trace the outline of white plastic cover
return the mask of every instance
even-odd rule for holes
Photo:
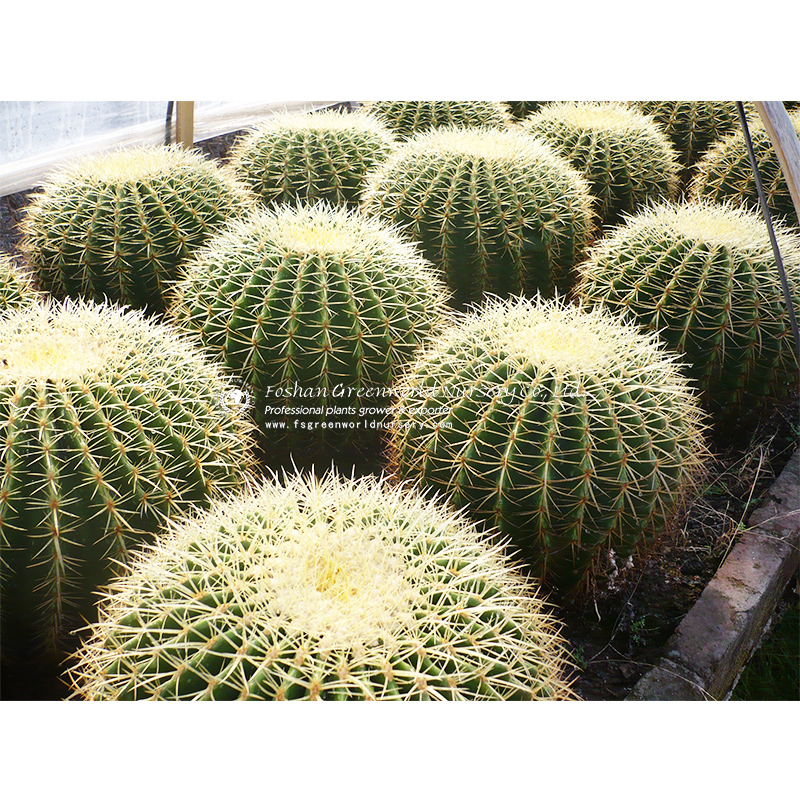
[[[165,142],[168,101],[0,101],[0,197],[39,185],[55,166],[81,156],[132,144],[156,144]],[[247,103],[222,101],[195,101],[194,116],[194,140],[198,141],[247,127],[277,111],[286,110],[312,110],[345,101],[288,101]],[[173,141],[175,113],[173,108]]]

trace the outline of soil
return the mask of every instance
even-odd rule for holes
[[[573,689],[585,700],[622,700],[641,677],[660,659],[665,644],[731,549],[750,512],[756,508],[793,453],[800,434],[798,405],[775,410],[769,418],[748,430],[718,438],[711,446],[715,457],[705,481],[702,493],[693,501],[675,531],[650,547],[644,556],[627,566],[609,563],[595,575],[591,585],[581,595],[560,604],[559,615],[575,664]]]

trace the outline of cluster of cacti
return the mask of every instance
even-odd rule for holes
[[[408,139],[418,133],[444,127],[457,126],[479,126],[505,128],[513,124],[514,119],[505,103],[492,101],[369,101],[362,104],[363,111],[376,117],[389,126],[400,139]]]
[[[12,259],[0,252],[0,313],[36,301],[38,294],[28,279],[19,270]]]
[[[797,390],[798,366],[778,269],[762,215],[747,209],[699,201],[689,204],[661,204],[632,217],[596,245],[581,268],[578,295],[589,303],[601,303],[614,312],[625,312],[646,330],[659,332],[670,348],[685,355],[684,370],[703,394],[707,406],[720,416],[760,411]],[[776,224],[776,236],[796,302],[800,302],[800,237]]]
[[[397,388],[390,452],[396,473],[439,492],[483,522],[496,527],[524,557],[533,572],[558,590],[568,591],[584,578],[595,556],[611,548],[624,558],[663,530],[693,484],[705,454],[699,404],[674,360],[653,334],[646,335],[600,308],[588,310],[558,302],[517,298],[512,301],[492,301],[454,324],[419,356]]]
[[[514,118],[518,120],[524,119],[530,114],[538,110],[541,106],[545,105],[547,101],[504,101],[509,110]]]
[[[712,144],[738,128],[739,120],[736,104],[730,101],[639,101],[632,104],[645,114],[652,116],[666,133],[676,150],[683,169],[683,178],[687,177],[690,170],[701,156]]]
[[[8,312],[0,320],[0,434],[3,444],[0,484],[0,553],[2,557],[2,641],[4,658],[14,651],[29,652],[34,645],[44,658],[53,656],[69,639],[68,634],[91,614],[95,592],[165,520],[207,500],[216,493],[238,488],[249,465],[249,423],[223,401],[233,385],[170,328],[143,319],[142,313],[69,300],[60,305],[45,301]]]
[[[243,212],[255,202],[249,191],[226,170],[196,154],[175,146],[130,148],[79,161],[65,167],[52,176],[29,205],[21,227],[24,236],[20,247],[29,265],[35,270],[41,288],[58,298],[81,297],[98,301],[109,300],[155,312],[163,311],[166,305],[165,296],[176,276],[178,264],[195,248],[203,243],[230,218]]]
[[[204,346],[225,362],[226,369],[252,386],[256,416],[271,440],[285,438],[317,441],[363,438],[368,421],[377,419],[392,400],[387,389],[420,343],[435,330],[446,307],[446,294],[431,265],[389,227],[354,210],[321,204],[262,211],[234,225],[188,261],[184,280],[179,284],[174,312],[177,323],[199,335]]]
[[[755,209],[760,209],[755,179],[743,130],[736,130],[715,143],[697,163],[690,189],[690,199],[702,198],[716,202],[722,202],[726,200]],[[778,158],[767,131],[757,116],[751,114],[748,118],[748,126],[753,147],[770,214],[793,225],[798,226],[798,218],[788,186],[782,172]],[[800,137],[800,111],[793,111],[789,115],[796,132]]]
[[[364,175],[384,160],[394,148],[395,139],[389,128],[376,118],[365,114],[327,110],[311,113],[280,114],[257,126],[236,142],[230,153],[230,164],[241,178],[260,197],[263,204],[269,207],[322,200],[335,204],[357,205]]]
[[[421,246],[424,256],[442,270],[456,306],[479,301],[488,293],[500,295],[539,292],[548,295],[571,288],[574,278],[574,264],[581,259],[592,232],[592,200],[585,179],[547,145],[519,130],[452,127],[419,134],[398,148],[389,159],[366,178],[363,211],[396,225]]]
[[[573,697],[564,679],[565,658],[555,623],[529,582],[513,569],[495,544],[482,538],[462,517],[414,494],[373,479],[343,480],[333,473],[321,481],[296,476],[282,485],[273,482],[173,527],[172,535],[162,540],[114,587],[72,673],[76,696],[93,700],[181,699],[186,700],[427,700],[568,699]]]
[[[541,137],[572,164],[589,182],[592,195],[598,200],[595,210],[603,224],[613,224],[629,213],[653,200],[674,198],[678,190],[680,166],[675,151],[666,135],[653,120],[635,109],[620,103],[602,102],[552,102],[520,123],[521,130]]]

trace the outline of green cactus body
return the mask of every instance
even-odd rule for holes
[[[373,115],[389,126],[400,139],[408,139],[416,134],[439,128],[455,126],[468,127],[476,126],[481,127],[506,128],[513,124],[514,119],[505,103],[490,101],[371,101],[363,103],[362,109],[365,113]]]
[[[229,171],[205,160],[201,155],[176,147],[134,147],[73,163],[51,177],[29,206],[21,226],[23,237],[20,247],[37,276],[41,287],[58,298],[80,297],[97,301],[108,300],[157,313],[165,310],[165,293],[170,289],[180,262],[194,249],[208,240],[228,219],[246,211],[256,201]]]
[[[512,301],[493,301],[456,324],[420,355],[398,387],[389,454],[397,474],[442,494],[506,536],[536,574],[558,591],[570,591],[585,577],[594,556],[611,548],[623,558],[662,531],[690,487],[704,456],[698,402],[655,335],[645,336],[600,308],[588,311],[554,302],[518,298]]]
[[[687,178],[689,171],[701,156],[712,144],[738,128],[739,118],[735,102],[717,101],[639,101],[632,104],[645,114],[652,116],[665,131],[676,150],[683,169],[683,179]]]
[[[337,205],[357,206],[364,176],[389,156],[395,145],[395,139],[388,127],[376,118],[360,113],[349,114],[337,111],[322,111],[311,113],[281,114],[258,126],[241,138],[230,151],[230,163],[242,180],[249,185],[267,207],[274,208],[284,204],[297,204],[325,201]]]
[[[606,225],[617,222],[622,216],[655,199],[673,199],[677,193],[680,168],[675,151],[666,135],[654,121],[632,108],[616,103],[594,102],[552,102],[520,123],[521,130],[541,137],[572,164],[589,182],[592,194],[597,198],[596,211],[602,223]]]
[[[522,120],[531,114],[535,112],[541,107],[547,104],[547,101],[504,101],[513,117],[517,120]]]
[[[536,587],[511,567],[495,543],[481,537],[465,519],[404,488],[392,487],[374,478],[351,481],[332,473],[320,480],[295,476],[282,485],[271,483],[181,523],[114,586],[71,674],[77,697],[95,700],[177,699],[182,700],[380,700],[573,699],[563,677],[566,662],[555,622],[536,594]]]
[[[670,348],[685,355],[685,373],[694,381],[710,411],[719,419],[732,415],[760,413],[797,391],[798,369],[780,278],[763,220],[757,211],[699,201],[689,204],[661,204],[629,219],[597,244],[581,267],[582,277],[576,293],[589,304],[602,303],[614,312],[625,312],[646,330],[658,332]],[[777,225],[778,242],[796,301],[800,295],[800,237]]]
[[[45,660],[58,654],[71,641],[70,632],[92,614],[93,594],[166,519],[184,512],[193,504],[206,504],[212,495],[239,487],[249,458],[248,426],[236,411],[220,403],[232,386],[217,370],[169,328],[145,321],[138,312],[68,301],[65,305],[40,304],[10,312],[0,319],[0,437],[4,443],[0,481],[0,553],[2,557],[3,658],[14,652],[22,660],[35,651]]]
[[[547,145],[518,130],[447,128],[420,134],[400,147],[383,165],[367,177],[363,205],[365,212],[397,225],[419,244],[424,255],[442,271],[456,307],[481,301],[487,292],[501,296],[538,292],[548,295],[569,290],[574,280],[573,266],[582,256],[592,231],[592,202],[586,181]]]
[[[701,198],[718,203],[727,201],[759,211],[759,203],[755,180],[743,132],[737,129],[713,145],[697,163],[689,192],[690,198],[694,200]],[[798,227],[798,217],[776,153],[766,130],[758,117],[752,114],[747,120],[754,151],[770,214],[777,219]],[[800,137],[800,111],[793,111],[789,116],[796,132]]]
[[[23,276],[17,268],[12,259],[0,253],[0,314],[8,310],[12,310],[21,306],[37,301],[38,294],[27,278]]]
[[[272,442],[281,439],[329,448],[329,444],[363,438],[370,414],[368,410],[388,407],[392,401],[387,389],[420,344],[435,329],[446,308],[445,292],[433,269],[413,248],[382,222],[364,217],[360,212],[319,203],[311,206],[264,210],[235,225],[187,263],[185,279],[180,283],[173,313],[178,324],[199,335],[201,342],[234,374],[252,386],[257,419]]]

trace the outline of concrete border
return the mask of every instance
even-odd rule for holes
[[[798,448],[768,492],[764,503],[750,515],[747,531],[741,534],[732,550],[665,646],[664,655],[655,666],[638,681],[625,700],[718,700],[726,698],[761,635],[788,583],[798,569],[800,550],[800,448]]]

